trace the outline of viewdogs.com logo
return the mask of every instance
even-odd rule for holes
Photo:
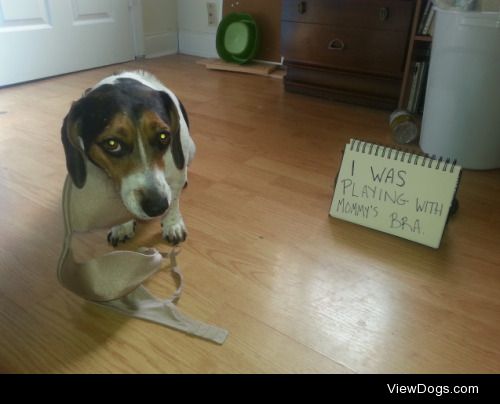
[[[390,394],[427,394],[434,395],[438,397],[449,394],[478,394],[479,390],[478,386],[442,386],[438,385],[436,386],[419,383],[420,384],[412,385],[387,384],[387,387]]]

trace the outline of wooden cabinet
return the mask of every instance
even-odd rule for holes
[[[410,30],[415,4],[414,0],[283,0],[282,5],[281,36],[281,50],[288,71],[284,81],[286,90],[327,97],[338,100],[390,109],[397,106],[403,74]]]

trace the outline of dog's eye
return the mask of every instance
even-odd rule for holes
[[[165,146],[169,144],[170,140],[169,134],[165,132],[162,132],[158,134],[158,139],[160,144]]]
[[[120,142],[118,140],[114,139],[108,139],[103,142],[102,143],[103,148],[107,151],[111,153],[120,153],[122,150],[122,146]]]

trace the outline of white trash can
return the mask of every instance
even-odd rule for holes
[[[425,153],[457,159],[457,163],[467,169],[491,169],[500,167],[500,12],[453,11],[436,8],[435,24],[420,141],[420,146]]]

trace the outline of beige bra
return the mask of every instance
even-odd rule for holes
[[[71,244],[73,232],[87,232],[98,229],[107,228],[123,223],[132,219],[131,215],[124,207],[118,194],[106,174],[87,161],[87,179],[85,185],[80,189],[75,186],[69,176],[66,179],[63,192],[63,206],[65,229],[64,247],[58,262],[58,278],[62,285],[82,298],[132,317],[148,320],[222,345],[228,334],[226,330],[194,320],[181,313],[174,303],[180,298],[182,287],[182,275],[176,261],[179,250],[174,249],[167,253],[163,253],[153,248],[142,248],[137,251],[114,251],[81,263],[75,261]],[[154,297],[142,284],[157,272],[168,267],[177,284],[177,290],[170,299],[160,300]]]

